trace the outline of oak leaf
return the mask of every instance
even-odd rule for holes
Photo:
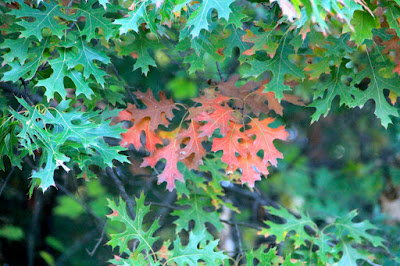
[[[135,105],[129,104],[127,109],[132,115],[132,119],[136,122],[138,122],[144,118],[150,118],[149,129],[153,131],[157,129],[159,125],[164,125],[168,127],[169,123],[167,119],[172,120],[174,116],[173,111],[178,109],[172,100],[173,99],[167,99],[165,93],[160,92],[159,96],[160,100],[158,102],[154,97],[152,92],[150,88],[144,93],[139,91],[134,93],[138,99],[142,101],[148,108],[142,109],[138,109]]]
[[[128,129],[128,132],[121,134],[122,138],[121,143],[122,146],[127,147],[131,144],[135,147],[136,150],[139,150],[142,145],[141,142],[141,133],[144,132],[146,137],[146,142],[145,147],[152,153],[155,149],[157,144],[163,144],[161,138],[151,130],[149,126],[150,124],[150,118],[144,118],[132,127]]]
[[[267,168],[269,164],[268,163],[264,163],[262,159],[258,156],[246,155],[248,156],[239,156],[238,161],[239,159],[239,163],[238,165],[242,170],[242,175],[241,179],[242,183],[243,184],[247,182],[250,187],[254,187],[255,180],[256,181],[261,180],[261,174],[262,174],[266,176],[270,173],[269,172]]]
[[[224,106],[216,105],[214,107],[215,110],[211,113],[204,112],[195,117],[195,121],[206,121],[207,123],[199,128],[200,132],[199,137],[208,136],[206,137],[211,137],[213,133],[216,129],[220,129],[220,134],[225,136],[230,129],[230,121],[237,122],[241,120],[234,116],[235,110],[228,106]]]
[[[178,169],[178,165],[179,157],[178,151],[180,148],[179,142],[176,137],[177,130],[170,132],[163,132],[165,137],[170,142],[166,146],[158,148],[149,157],[145,157],[141,167],[150,166],[154,168],[158,162],[162,159],[166,159],[165,167],[162,173],[158,175],[158,184],[161,184],[163,182],[167,182],[167,190],[172,191],[175,187],[175,180],[178,180],[184,182],[184,177]]]
[[[219,94],[221,93],[217,92],[213,89],[208,88],[204,91],[204,95],[202,95],[196,98],[192,99],[194,102],[202,104],[199,106],[189,108],[189,114],[186,119],[186,120],[190,120],[202,113],[205,112],[210,112],[214,110],[216,105],[219,105],[230,100],[232,98]]]
[[[236,153],[243,156],[247,156],[247,150],[238,140],[247,140],[248,136],[240,131],[241,125],[235,123],[230,124],[230,129],[228,133],[222,138],[214,138],[213,144],[211,150],[215,152],[221,150],[223,151],[223,154],[221,160],[226,163],[230,166],[234,166],[239,165],[239,162]]]
[[[253,118],[249,124],[251,128],[245,131],[246,134],[255,136],[255,140],[251,146],[249,151],[252,156],[257,156],[257,154],[261,149],[264,152],[263,159],[264,164],[265,163],[269,162],[276,167],[278,158],[283,158],[282,153],[277,150],[272,142],[276,139],[285,140],[290,136],[283,126],[276,128],[272,128],[268,126],[275,120],[272,118],[267,118],[261,121],[257,118]]]
[[[189,139],[185,147],[179,150],[179,159],[191,158],[191,164],[186,164],[190,169],[194,169],[198,170],[198,165],[203,164],[202,157],[206,156],[206,151],[202,145],[201,142],[206,140],[206,136],[200,137],[200,133],[199,128],[200,126],[198,122],[192,120],[190,123],[189,128],[182,132],[178,133],[177,141],[184,141],[185,139]],[[193,158],[189,157],[193,154]]]

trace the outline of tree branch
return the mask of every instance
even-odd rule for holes
[[[131,218],[133,219],[135,218],[135,214],[133,206],[137,205],[131,200],[131,199],[128,195],[122,183],[115,173],[112,168],[108,167],[107,166],[106,171],[108,176],[111,177],[116,185],[119,192],[122,198],[126,203],[128,207],[128,212]]]

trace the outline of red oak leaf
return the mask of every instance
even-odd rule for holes
[[[221,160],[226,163],[230,166],[234,166],[239,165],[239,162],[236,153],[237,153],[243,156],[247,156],[247,150],[239,141],[240,139],[244,140],[248,139],[247,135],[241,132],[240,133],[240,129],[241,125],[234,123],[230,123],[230,131],[222,138],[214,138],[213,144],[211,150],[215,152],[221,150],[223,151],[223,154]]]
[[[179,171],[177,165],[179,158],[178,151],[180,148],[179,142],[176,137],[176,131],[171,132],[167,132],[163,135],[169,140],[169,144],[163,147],[156,148],[155,152],[150,155],[149,157],[145,157],[141,167],[149,166],[154,167],[160,159],[165,159],[166,161],[165,167],[162,173],[158,175],[158,184],[163,182],[167,182],[167,190],[172,191],[175,187],[175,180],[178,180],[184,182],[184,177]]]
[[[150,130],[149,126],[150,122],[150,118],[144,118],[132,127],[128,129],[128,132],[124,133],[121,134],[122,138],[121,143],[122,146],[127,147],[132,143],[136,150],[139,150],[142,145],[141,142],[141,133],[144,132],[146,137],[146,142],[145,147],[151,152],[155,151],[156,145],[157,144],[163,144],[161,138],[151,130]]]
[[[159,125],[163,125],[167,126],[169,123],[166,117],[170,120],[174,118],[173,111],[174,109],[178,109],[172,100],[166,98],[165,93],[161,92],[159,95],[160,101],[157,101],[154,97],[152,92],[149,88],[145,94],[139,91],[134,93],[148,108],[142,109],[138,109],[135,105],[129,104],[127,110],[132,114],[132,118],[136,123],[144,118],[150,118],[149,129],[153,131],[157,129]]]
[[[260,149],[264,151],[263,160],[264,163],[270,162],[272,165],[276,166],[277,162],[277,158],[283,158],[282,153],[277,150],[274,145],[273,142],[275,139],[286,140],[289,135],[283,126],[276,128],[272,128],[268,126],[275,120],[272,118],[267,118],[261,121],[257,118],[253,118],[249,125],[252,127],[244,132],[248,135],[256,137],[249,151],[252,156],[256,156]]]
[[[242,174],[241,178],[242,184],[246,183],[247,182],[250,187],[254,187],[255,180],[256,181],[261,180],[261,176],[262,174],[266,176],[269,174],[267,167],[270,164],[265,164],[260,157],[256,155],[257,156],[246,155],[248,156],[239,156],[238,158],[239,162],[238,167],[242,169]]]
[[[235,110],[227,106],[223,107],[219,105],[214,106],[215,110],[211,114],[204,112],[193,118],[197,121],[206,121],[207,123],[199,128],[200,132],[199,137],[207,136],[211,137],[213,133],[216,129],[220,129],[220,134],[224,136],[230,130],[229,121],[238,122],[241,121],[233,116]]]
[[[192,99],[193,101],[201,104],[201,106],[193,107],[189,108],[190,113],[189,114],[186,119],[186,120],[190,120],[199,115],[200,113],[205,112],[209,112],[215,110],[215,106],[218,105],[222,104],[225,102],[230,100],[232,98],[222,95],[214,90],[208,89],[206,89],[204,94],[199,97]]]
[[[177,141],[184,141],[185,139],[189,139],[185,147],[179,150],[179,159],[189,158],[193,153],[194,157],[189,159],[191,159],[192,163],[188,165],[189,169],[193,169],[198,170],[199,164],[203,164],[202,159],[206,154],[206,151],[200,142],[207,140],[205,136],[201,137],[198,135],[200,134],[199,130],[199,126],[198,122],[192,120],[189,126],[189,128],[184,131],[179,133],[177,137]]]
[[[218,84],[218,88],[221,92],[224,95],[241,99],[243,99],[254,89],[262,85],[261,81],[258,82],[250,81],[239,87],[236,87],[236,84],[240,77],[239,75],[234,75],[227,81],[222,81],[222,82]]]
[[[121,110],[123,111],[119,112],[118,119],[118,121],[122,121],[126,120],[129,121],[133,121],[132,113],[126,110]]]

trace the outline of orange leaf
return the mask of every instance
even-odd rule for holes
[[[128,132],[124,133],[121,134],[122,138],[121,143],[122,146],[127,147],[132,143],[136,150],[139,150],[142,145],[141,142],[140,137],[141,139],[141,133],[144,132],[146,137],[146,142],[145,147],[151,152],[155,151],[156,145],[157,144],[163,144],[161,139],[153,132],[155,131],[150,130],[149,126],[150,122],[150,118],[144,118],[138,123],[137,123],[132,127],[128,129]]]
[[[248,156],[239,156],[239,162],[238,166],[242,169],[242,175],[241,179],[242,183],[243,184],[247,182],[250,187],[254,187],[255,180],[256,181],[261,180],[261,174],[265,175],[266,177],[269,173],[267,167],[270,164],[265,164],[261,159],[261,158],[256,155],[257,156],[246,155]]]
[[[127,109],[132,115],[132,119],[136,121],[140,121],[144,118],[150,118],[149,129],[153,131],[157,129],[159,125],[163,125],[167,126],[169,123],[165,118],[165,117],[170,120],[174,118],[173,111],[174,109],[178,109],[172,100],[166,98],[165,93],[161,92],[159,95],[160,101],[157,101],[154,97],[152,92],[149,88],[145,94],[139,91],[134,93],[148,108],[143,109],[139,109],[134,105],[129,105]]]
[[[165,146],[160,148],[156,148],[155,152],[148,157],[145,157],[143,162],[140,167],[150,166],[154,168],[158,161],[165,158],[166,162],[165,167],[161,174],[158,175],[158,184],[163,182],[167,182],[167,190],[172,191],[175,187],[175,180],[178,180],[184,182],[184,177],[179,171],[177,165],[179,158],[178,152],[179,148],[179,143],[176,138],[176,130],[169,137],[169,144]]]
[[[200,127],[200,132],[199,137],[207,136],[211,137],[213,133],[216,129],[220,129],[220,134],[224,136],[230,130],[229,121],[240,122],[232,114],[236,111],[229,107],[223,107],[219,105],[215,105],[214,108],[215,110],[210,114],[204,112],[193,118],[197,121],[205,121],[208,123]]]
[[[206,151],[200,142],[206,140],[206,136],[200,137],[199,134],[199,126],[198,122],[192,120],[190,124],[188,129],[178,134],[177,139],[179,141],[190,138],[188,142],[185,147],[179,150],[180,159],[188,158],[190,155],[195,154],[191,161],[194,162],[190,165],[189,169],[193,168],[194,169],[198,170],[198,165],[202,164],[202,157],[206,155]]]
[[[275,120],[272,118],[267,118],[261,121],[257,118],[255,118],[248,124],[253,128],[246,130],[245,134],[256,136],[253,145],[251,146],[250,153],[253,156],[257,156],[257,154],[260,150],[264,150],[263,161],[265,164],[268,162],[275,166],[277,165],[277,158],[283,158],[282,153],[277,150],[274,145],[273,142],[275,139],[286,140],[289,135],[283,126],[276,128],[272,128],[268,126]]]
[[[247,135],[243,134],[240,130],[241,125],[235,124],[230,124],[230,131],[222,138],[214,138],[213,144],[211,150],[215,152],[221,150],[223,151],[223,154],[221,160],[231,166],[240,165],[236,154],[237,153],[243,156],[247,156],[247,150],[239,141],[240,139],[244,140],[248,139]]]

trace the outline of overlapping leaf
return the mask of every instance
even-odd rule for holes
[[[159,237],[154,237],[155,231],[159,228],[158,219],[153,222],[150,227],[146,230],[143,223],[144,223],[143,219],[150,212],[150,206],[144,204],[145,197],[143,193],[136,200],[136,206],[134,207],[135,215],[134,220],[128,215],[126,203],[121,198],[118,205],[113,201],[109,200],[108,207],[114,212],[107,217],[112,221],[117,221],[123,223],[125,227],[125,231],[111,235],[111,239],[108,243],[112,248],[119,247],[120,255],[128,249],[128,242],[132,240],[136,240],[139,242],[134,251],[137,256],[143,251],[149,254],[154,251],[152,247],[154,243]]]
[[[68,100],[61,102],[57,109],[50,110],[46,108],[42,110],[37,106],[31,107],[22,99],[18,99],[20,103],[26,110],[22,115],[12,110],[11,112],[15,118],[20,122],[21,128],[18,134],[19,142],[23,144],[23,150],[28,151],[31,155],[36,150],[42,149],[42,153],[39,164],[41,168],[37,171],[33,171],[32,178],[40,179],[40,187],[45,191],[51,186],[55,186],[53,177],[55,169],[60,166],[67,172],[77,163],[81,169],[87,171],[89,165],[95,164],[103,168],[113,166],[112,160],[117,160],[121,162],[128,162],[126,156],[119,154],[121,147],[111,147],[104,141],[103,137],[110,137],[117,138],[124,131],[116,126],[109,126],[109,121],[105,121],[103,117],[99,119],[99,112],[88,115],[75,109],[66,111],[69,104]],[[75,162],[70,160],[78,151],[83,159]]]

